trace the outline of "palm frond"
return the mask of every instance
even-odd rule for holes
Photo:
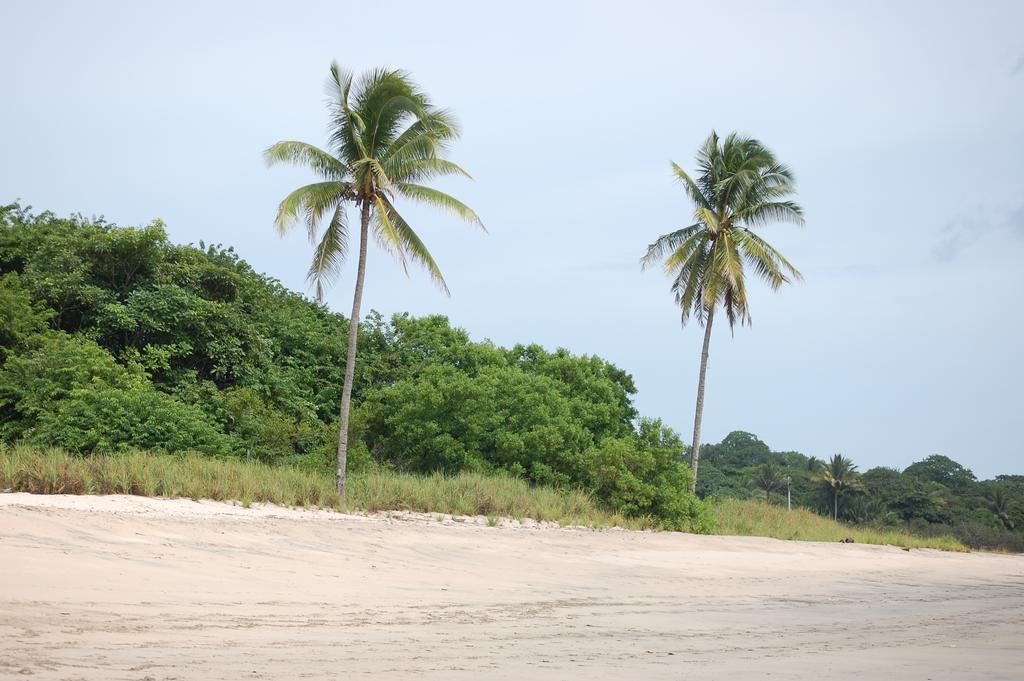
[[[317,302],[323,302],[324,287],[335,279],[348,254],[348,227],[346,206],[342,204],[336,207],[333,217],[314,251],[314,256],[307,274],[307,280],[314,286]]]
[[[706,197],[699,186],[680,166],[673,162],[670,162],[677,179],[682,183],[687,194],[696,206],[710,209],[714,209],[707,196]]]
[[[704,287],[711,251],[711,239],[707,233],[701,233],[697,235],[702,242],[691,251],[689,258],[682,263],[672,285],[672,291],[681,310],[681,323],[685,326],[691,314],[697,317],[699,323],[703,323],[706,318],[708,309],[704,304]]]
[[[707,228],[710,233],[715,234],[719,233],[722,228],[722,223],[719,214],[713,210],[704,206],[700,206],[695,211],[694,216],[697,222],[701,223]]]
[[[754,233],[745,229],[735,230],[736,239],[745,258],[754,265],[756,271],[773,289],[777,289],[782,285],[791,281],[791,277],[796,280],[802,280],[802,275],[780,252]]]
[[[468,179],[473,179],[471,175],[458,165],[446,159],[436,158],[411,159],[400,164],[393,159],[392,162],[383,166],[388,175],[393,182],[404,183],[418,183],[423,181],[445,176],[461,176]]]
[[[486,229],[478,215],[470,208],[460,201],[445,193],[435,189],[421,185],[403,182],[397,185],[398,192],[405,197],[446,210],[459,218],[476,226],[486,232]]]
[[[436,157],[446,149],[447,143],[459,137],[458,126],[454,118],[447,111],[439,109],[430,109],[412,123],[390,143],[380,156],[382,164],[386,166],[391,160]]]
[[[409,275],[404,242],[391,220],[386,201],[383,196],[379,194],[374,197],[374,209],[373,213],[374,223],[374,230],[379,246],[394,257],[402,267],[405,274]]]
[[[384,210],[388,220],[401,242],[404,251],[409,257],[427,270],[433,280],[446,295],[451,295],[443,275],[438,265],[424,243],[407,222],[386,198],[381,198],[377,210]]]
[[[366,156],[366,149],[361,138],[366,128],[365,120],[351,106],[351,92],[353,85],[353,74],[340,68],[336,62],[332,62],[327,84],[328,102],[331,118],[329,142],[347,164]]]
[[[347,200],[352,198],[352,187],[348,182],[328,181],[306,185],[289,193],[279,205],[275,225],[279,233],[283,235],[288,231],[302,218],[306,223],[308,238],[315,243],[320,223],[325,215]]]
[[[666,273],[670,275],[678,269],[687,265],[694,251],[705,246],[708,240],[708,235],[704,232],[698,231],[680,243],[676,249],[663,261],[663,267]]]
[[[703,229],[703,225],[696,223],[689,226],[661,236],[648,246],[644,255],[640,261],[642,269],[646,269],[670,253],[674,253],[680,246],[684,242]]]
[[[279,163],[286,163],[308,167],[325,179],[332,180],[345,180],[348,172],[344,164],[327,152],[305,142],[287,140],[278,142],[265,150],[264,159],[269,167]]]
[[[739,216],[743,221],[752,226],[765,225],[775,222],[788,222],[800,226],[805,225],[802,209],[799,205],[792,201],[771,201],[756,204]]]

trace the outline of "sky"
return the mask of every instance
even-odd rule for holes
[[[488,234],[416,205],[402,209],[441,265],[453,295],[445,298],[421,271],[407,277],[387,253],[370,250],[364,310],[446,315],[473,336],[505,345],[530,341],[606,358],[634,375],[639,412],[663,419],[687,439],[691,434],[702,329],[682,326],[664,273],[640,270],[638,260],[653,238],[689,223],[693,210],[670,172],[670,160],[692,171],[695,151],[711,130],[755,135],[794,169],[808,224],[767,226],[760,232],[802,270],[804,281],[775,293],[758,283],[750,290],[752,326],[713,328],[703,431],[705,442],[717,442],[733,429],[755,433],[774,449],[851,456],[863,470],[880,464],[900,468],[934,453],[949,455],[983,477],[1024,471],[1021,425],[1024,316],[1024,2],[579,2],[242,2],[228,3],[54,2],[9,0],[3,4],[4,39],[0,44],[0,199],[137,226],[162,218],[173,241],[231,244],[255,268],[302,292],[311,249],[300,232],[281,240],[272,227],[277,204],[289,191],[314,177],[301,169],[265,167],[261,151],[282,138],[326,145],[325,82],[332,59],[355,72],[383,65],[407,70],[436,103],[456,113],[464,133],[450,155],[474,176],[441,184],[480,213]],[[350,266],[325,297],[331,309],[349,313],[355,268]]]

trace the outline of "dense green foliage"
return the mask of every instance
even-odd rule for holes
[[[171,245],[159,223],[140,229],[119,228],[102,221],[31,214],[15,204],[0,210],[0,440],[58,447],[80,453],[124,451],[139,448],[169,452],[193,451],[216,457],[242,457],[326,472],[333,470],[347,320],[258,273],[227,248]],[[704,505],[686,491],[691,479],[678,436],[658,422],[639,418],[631,402],[636,388],[627,374],[602,359],[528,345],[504,348],[473,340],[442,317],[383,317],[372,312],[359,330],[360,357],[356,367],[350,468],[420,473],[508,473],[530,482],[583,490],[611,511],[635,517],[650,516],[667,528],[707,529]]]
[[[775,503],[786,504],[786,477],[791,478],[792,504],[830,516],[837,508],[839,520],[861,526],[908,530],[924,536],[953,535],[968,546],[1024,551],[1024,476],[1001,475],[992,480],[979,481],[970,470],[945,456],[934,455],[900,470],[878,466],[859,474],[850,460],[838,455],[823,461],[794,452],[774,452],[753,434],[738,431],[729,434],[721,443],[703,445],[702,476],[697,485],[698,493],[704,498],[765,499],[767,486],[771,486]]]
[[[223,461],[234,459],[306,471],[323,480],[333,472],[346,319],[258,274],[228,249],[171,245],[159,224],[143,229],[118,228],[100,221],[30,214],[16,205],[0,209],[0,440],[88,453],[149,449],[158,452],[194,452]],[[706,530],[711,520],[707,507],[685,491],[691,479],[680,438],[657,421],[641,418],[632,404],[636,389],[629,375],[602,359],[528,345],[505,348],[474,340],[442,317],[383,316],[372,313],[360,330],[361,355],[356,372],[351,468],[364,474],[446,474],[509,477],[586,494],[611,514],[653,519],[662,526]],[[1024,475],[981,481],[957,462],[936,454],[901,471],[878,467],[860,473],[846,460],[848,482],[838,499],[839,520],[862,527],[939,536],[952,534],[969,546],[1024,550]],[[822,461],[796,452],[774,452],[754,435],[735,431],[718,444],[705,444],[698,494],[706,498],[760,499],[784,505],[789,477],[794,505],[830,516],[836,501]]]

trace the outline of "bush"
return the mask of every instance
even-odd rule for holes
[[[579,456],[592,441],[592,436],[572,418],[569,403],[554,385],[554,379],[530,374],[514,367],[485,367],[474,377],[445,366],[430,366],[415,379],[400,380],[392,386],[370,392],[360,408],[361,418],[366,423],[364,437],[371,450],[383,461],[400,470],[424,473],[437,471],[450,473],[465,470],[483,471],[501,469],[526,475],[535,482],[566,485],[573,481]]]
[[[237,450],[229,437],[219,432],[203,411],[156,390],[143,375],[117,364],[113,357],[91,340],[62,333],[51,333],[40,337],[35,350],[9,359],[0,371],[0,432],[6,439],[24,439],[39,445],[58,446],[76,452],[122,449],[141,446],[166,451],[193,450],[216,455],[230,455]]]
[[[95,384],[75,391],[41,415],[37,423],[27,434],[26,440],[38,445],[59,447],[78,453],[120,451],[142,447],[165,452],[195,451],[210,455],[230,456],[238,454],[238,442],[218,431],[203,411],[156,390],[144,383],[124,388]]]
[[[650,516],[660,518],[665,528],[701,532],[710,531],[712,523],[705,504],[688,492],[692,479],[692,473],[688,465],[679,459],[681,444],[678,437],[658,421],[642,420],[638,436],[627,438],[607,438],[584,454],[583,473],[590,489],[597,498],[618,512],[628,517]]]

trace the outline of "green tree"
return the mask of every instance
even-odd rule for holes
[[[753,478],[753,482],[757,488],[765,492],[765,499],[766,503],[770,503],[771,493],[781,488],[784,483],[784,478],[776,466],[772,463],[765,463],[758,468]]]
[[[349,325],[346,364],[340,408],[336,477],[338,490],[344,493],[349,435],[349,420],[368,241],[371,229],[379,245],[396,257],[405,269],[409,260],[421,264],[445,293],[449,292],[440,269],[424,243],[394,206],[399,197],[438,207],[482,228],[482,222],[469,207],[449,195],[421,183],[445,175],[469,176],[461,167],[442,157],[449,144],[459,136],[456,125],[449,113],[435,107],[403,71],[378,69],[367,73],[358,80],[332,62],[328,84],[330,95],[329,151],[298,141],[281,141],[266,149],[267,164],[286,163],[309,166],[322,180],[292,191],[280,204],[275,225],[282,234],[303,220],[311,243],[316,243],[308,277],[320,300],[325,286],[332,280],[349,253],[349,206],[359,213],[359,244],[356,282]]]
[[[828,490],[832,498],[833,514],[833,519],[837,520],[839,515],[839,500],[845,493],[862,489],[856,473],[856,467],[851,460],[839,454],[835,454],[822,467],[820,475],[817,479],[820,485]]]
[[[795,192],[793,173],[757,140],[733,133],[722,139],[713,131],[697,154],[698,175],[695,180],[676,164],[671,164],[675,173],[695,207],[692,224],[660,237],[649,246],[641,262],[646,267],[660,261],[673,279],[672,290],[682,310],[682,324],[686,324],[691,314],[705,327],[698,383],[691,454],[695,485],[699,465],[701,424],[704,404],[704,391],[711,331],[716,308],[721,306],[730,324],[750,322],[745,272],[749,268],[774,290],[800,275],[796,268],[751,229],[779,221],[803,224],[802,208],[787,198]]]
[[[702,446],[703,464],[713,463],[728,468],[746,468],[768,463],[772,455],[770,448],[755,435],[742,431],[732,431],[719,444],[707,444]]]
[[[941,484],[960,494],[964,494],[970,491],[977,481],[973,472],[948,457],[941,455],[932,455],[918,462],[913,463],[905,469],[904,474],[925,480]]]

